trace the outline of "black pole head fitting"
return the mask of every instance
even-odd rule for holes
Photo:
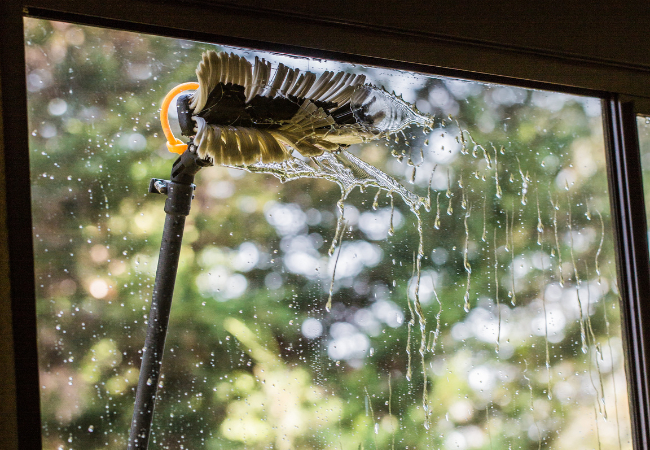
[[[213,164],[211,159],[201,159],[198,155],[192,141],[189,141],[187,150],[173,163],[171,175],[171,181],[176,183],[189,185],[193,183],[195,174],[202,168],[214,165]]]
[[[171,181],[155,178],[151,179],[149,187],[149,193],[163,194],[167,196],[165,207],[165,212],[168,214],[185,216],[189,214],[195,186],[193,183],[195,174],[202,168],[213,165],[211,159],[201,159],[197,154],[192,141],[189,142],[187,150],[174,162],[171,175]]]
[[[195,124],[194,120],[192,118],[192,114],[193,110],[189,107],[192,99],[191,91],[187,91],[179,96],[177,100],[177,108],[178,122],[180,126],[182,135],[189,137],[195,134],[194,130]]]

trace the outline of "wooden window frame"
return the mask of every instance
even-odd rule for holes
[[[0,187],[0,289],[4,294],[0,303],[0,429],[4,449],[41,448],[40,395],[38,376],[34,274],[30,191],[23,21],[24,17],[35,17],[310,56],[474,80],[593,96],[602,98],[612,217],[616,250],[621,307],[634,449],[650,449],[650,302],[644,300],[644,294],[650,293],[650,273],[647,231],[636,120],[637,114],[650,115],[650,69],[642,65],[624,64],[567,54],[377,25],[304,13],[304,2],[290,1],[279,2],[284,8],[252,7],[225,1],[89,0],[85,2],[66,0],[4,0],[0,6]],[[291,3],[303,5],[302,13],[291,12]],[[366,2],[369,8],[381,9],[381,2]]]

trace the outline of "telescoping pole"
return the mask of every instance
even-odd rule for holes
[[[189,214],[195,186],[193,183],[195,174],[203,167],[210,166],[211,162],[199,159],[191,142],[187,149],[175,162],[172,169],[171,180],[152,179],[148,192],[163,194],[167,196],[164,208],[166,215],[155,280],[144,348],[128,445],[128,450],[146,450],[148,445],[162,363],[162,359],[171,307],[186,216]]]

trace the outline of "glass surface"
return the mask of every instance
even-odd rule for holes
[[[367,82],[395,93],[435,119],[430,131],[414,125],[385,139],[349,146],[348,152],[387,174],[430,204],[430,212],[421,205],[422,237],[421,275],[418,283],[418,219],[397,190],[354,189],[344,201],[344,230],[330,257],[328,252],[336,233],[341,191],[335,182],[305,177],[282,183],[273,175],[223,167],[206,167],[197,176],[196,198],[186,224],[150,448],[275,449],[443,448],[448,449],[629,449],[631,440],[600,103],[597,99],[376,68],[25,18],[39,353],[44,449],[126,448],[164,216],[162,195],[147,194],[150,177],[168,178],[175,155],[167,151],[158,118],[161,99],[177,84],[196,80],[195,70],[203,52],[210,49],[232,51],[252,62],[256,56],[318,74],[326,70],[366,74]]]

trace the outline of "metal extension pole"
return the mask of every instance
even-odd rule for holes
[[[211,162],[199,159],[190,143],[187,150],[176,160],[172,169],[171,180],[151,179],[149,193],[158,193],[167,195],[165,206],[166,217],[160,250],[144,348],[128,445],[128,450],[147,450],[149,440],[166,336],[186,216],[189,215],[194,188],[194,175],[203,167],[210,166]]]

